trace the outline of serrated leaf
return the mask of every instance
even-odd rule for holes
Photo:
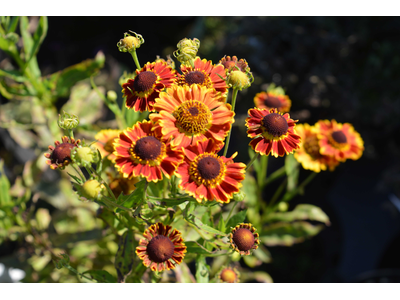
[[[186,221],[194,225],[207,232],[214,234],[221,235],[225,236],[226,234],[205,224],[199,219],[197,218],[193,215],[189,215],[189,216],[185,218]]]
[[[231,217],[226,224],[226,228],[225,232],[227,233],[231,231],[231,227],[232,228],[241,223],[244,222],[246,216],[247,210],[248,209],[244,209]]]
[[[299,164],[297,160],[295,159],[293,154],[290,154],[285,156],[285,168],[287,176],[288,181],[287,182],[287,191],[293,191],[297,186],[299,174]]]
[[[188,254],[190,253],[197,254],[204,254],[206,255],[211,253],[211,252],[199,246],[196,242],[190,241],[185,241],[185,246],[188,248],[186,249]]]
[[[114,264],[117,271],[118,277],[118,282],[125,282],[125,278],[131,273],[133,265],[135,254],[135,250],[137,242],[135,241],[133,231],[129,229],[120,237],[119,245],[117,253],[115,257],[115,262]]]
[[[292,223],[286,223],[282,222],[276,223],[263,227],[262,233],[260,233],[260,240],[267,246],[291,246],[294,244],[303,242],[306,239],[316,235],[326,227],[321,224],[315,226],[307,222],[303,221],[297,221]]]
[[[93,279],[101,283],[117,283],[117,279],[108,272],[104,270],[90,270],[83,272],[82,275],[88,275]]]
[[[297,220],[307,220],[318,221],[324,223],[329,226],[330,222],[329,217],[323,212],[321,208],[310,204],[300,204],[295,207],[293,211],[285,212],[277,212],[267,215],[265,221],[270,222],[278,222],[276,221],[291,222]]]

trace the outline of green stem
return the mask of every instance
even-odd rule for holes
[[[71,166],[77,173],[81,178],[84,183],[86,180],[85,176],[84,175],[78,166],[78,168],[76,168],[75,164],[70,164]]]
[[[283,181],[275,192],[272,198],[271,199],[270,203],[268,203],[268,207],[273,207],[274,204],[278,198],[281,194],[287,183],[287,179],[286,177],[284,181]]]
[[[235,202],[231,209],[227,218],[225,222],[226,224],[228,222],[234,209],[238,203],[236,200]]]
[[[137,68],[138,69],[139,69],[140,71],[141,67],[139,63],[138,58],[136,53],[136,49],[134,49],[131,53],[132,56],[134,61]]]
[[[261,159],[261,166],[260,171],[257,175],[257,181],[259,189],[262,191],[265,185],[265,179],[267,176],[268,158],[268,156],[266,155],[262,155],[260,161]]]
[[[254,162],[259,156],[260,154],[261,153],[257,152],[256,153],[246,167],[245,171],[246,170],[247,171]]]
[[[312,180],[317,174],[316,172],[312,172],[295,190],[288,192],[286,192],[280,202],[283,201],[289,201],[295,196],[303,191],[306,185],[312,181]]]
[[[286,171],[285,166],[282,166],[282,167],[275,171],[265,180],[264,185],[265,186],[266,186],[277,179],[285,175],[286,173]]]
[[[232,100],[231,105],[232,107],[231,109],[234,113],[235,109],[235,105],[237,96],[239,89],[235,88],[234,90],[233,88]],[[226,141],[223,156],[225,156],[226,157],[229,145],[232,129],[232,125],[230,129],[230,130],[226,139]]]

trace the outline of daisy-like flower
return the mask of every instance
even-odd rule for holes
[[[136,253],[146,267],[150,267],[152,271],[162,272],[160,271],[173,269],[182,262],[186,252],[186,247],[181,236],[181,233],[177,230],[168,225],[164,225],[160,222],[150,226],[143,234],[145,239],[139,240],[139,245],[136,249]]]
[[[328,167],[330,171],[333,171],[339,163],[339,161],[332,157],[320,154],[320,149],[318,136],[318,132],[315,126],[311,126],[308,124],[296,124],[296,131],[301,138],[300,148],[293,154],[297,161],[301,163],[304,169],[312,170],[317,173],[321,171],[325,171]]]
[[[111,161],[114,162],[116,157],[113,153],[115,150],[113,144],[116,138],[118,138],[119,134],[122,130],[114,129],[105,129],[100,131],[95,135],[96,143],[92,144],[99,150],[102,157],[105,157]]]
[[[59,141],[55,141],[55,147],[50,145],[48,148],[50,152],[43,155],[48,159],[46,163],[51,166],[49,167],[54,170],[58,168],[58,169],[62,170],[72,161],[71,156],[71,150],[79,145],[80,141],[79,139],[77,140],[64,136],[61,144]]]
[[[226,71],[227,72],[228,72],[239,69],[241,71],[246,73],[246,72],[250,71],[248,64],[245,59],[243,59],[237,60],[239,59],[235,56],[230,57],[225,55],[219,62],[219,63],[223,65]]]
[[[295,127],[297,120],[291,119],[288,113],[285,114],[279,113],[277,109],[270,109],[272,110],[253,108],[255,109],[249,109],[248,113],[250,117],[246,118],[246,126],[248,127],[247,136],[254,139],[249,144],[255,152],[259,153],[262,155],[268,155],[270,154],[276,157],[291,153],[295,150],[299,148],[300,136],[295,133]]]
[[[171,145],[176,148],[186,147],[199,141],[205,138],[212,138],[222,147],[223,142],[231,127],[231,125],[234,121],[233,117],[235,113],[231,110],[231,105],[220,101],[222,96],[211,89],[195,85],[190,88],[187,86],[174,86],[160,93],[160,98],[157,99],[154,107],[160,114],[151,114],[150,118],[161,132],[165,139],[172,138]]]
[[[153,131],[153,122],[145,121],[136,123],[132,128],[128,128],[121,133],[114,143],[115,150],[114,154],[116,155],[115,165],[119,172],[122,173],[124,178],[129,178],[141,176],[146,178],[147,180],[156,182],[163,178],[163,173],[168,179],[173,174],[176,168],[183,159],[183,153],[179,150],[172,150],[169,142],[163,141],[156,131]]]
[[[364,143],[360,135],[350,123],[337,123],[336,120],[320,120],[315,125],[319,132],[318,135],[319,139],[320,152],[321,154],[334,157],[338,161],[342,162],[348,159],[356,160],[360,158],[364,149]]]
[[[212,89],[214,88],[217,92],[221,92],[222,95],[226,95],[228,87],[225,81],[226,77],[224,66],[219,64],[213,66],[212,61],[208,61],[205,59],[201,60],[198,56],[194,61],[194,67],[184,64],[181,65],[182,76],[181,74],[177,80],[177,84],[181,86],[187,86],[198,85]]]
[[[214,200],[223,203],[229,203],[233,196],[233,194],[238,192],[242,186],[241,182],[245,179],[245,171],[246,165],[242,163],[237,163],[233,162],[233,158],[237,156],[237,152],[229,158],[217,155],[219,148],[215,148],[215,142],[211,139],[204,139],[197,144],[183,149],[185,155],[185,159],[179,166],[176,172],[176,177],[182,178],[179,187],[195,198],[200,204],[203,200],[210,201]]]
[[[250,255],[252,250],[257,249],[260,242],[258,233],[256,233],[256,230],[251,223],[241,223],[234,228],[233,228],[231,233],[229,234],[230,246],[241,255]]]
[[[240,274],[236,268],[226,267],[225,266],[218,274],[218,278],[220,282],[231,283],[236,283],[240,282]]]
[[[262,109],[267,109],[269,110],[273,108],[276,108],[279,112],[284,113],[289,112],[289,111],[291,107],[291,101],[287,95],[278,94],[270,91],[264,92],[266,91],[262,91],[262,92],[256,94],[254,98],[254,102],[256,107]]]
[[[126,107],[140,112],[147,111],[154,111],[153,105],[161,90],[174,84],[176,80],[176,71],[166,62],[158,60],[158,62],[148,63],[140,70],[136,70],[136,75],[134,79],[129,79],[126,83],[122,84],[123,92],[124,96],[126,96]]]

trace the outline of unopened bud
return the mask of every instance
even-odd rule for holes
[[[117,93],[113,90],[109,90],[107,93],[107,99],[112,102],[115,102],[117,99]]]
[[[173,54],[178,60],[180,62],[183,64],[188,64],[192,65],[193,61],[196,57],[198,50],[200,46],[200,41],[196,38],[195,37],[192,41],[191,39],[184,38],[177,44],[177,48],[178,48]]]
[[[246,195],[243,191],[239,191],[239,192],[233,194],[233,200],[239,202],[243,201],[246,196]]]
[[[131,32],[129,33],[125,33],[124,34],[124,38],[120,40],[117,44],[117,46],[121,52],[132,52],[134,51],[141,46],[144,42],[143,36],[132,31],[128,31]],[[133,33],[134,35],[133,37],[131,34],[130,33]]]
[[[61,114],[59,114],[59,118],[57,122],[59,127],[66,130],[70,130],[77,127],[79,123],[79,118],[75,115],[70,115],[70,114],[63,111],[63,113]]]
[[[71,152],[71,158],[73,162],[80,166],[89,167],[92,163],[96,163],[99,162],[100,158],[99,154],[97,149],[91,146],[79,145],[80,146],[74,148]]]
[[[237,70],[230,72],[227,82],[229,86],[240,90],[248,88],[250,86],[254,79],[251,73],[251,72],[244,73],[244,72]]]
[[[103,185],[99,182],[96,180],[92,179],[87,181],[81,186],[78,189],[78,194],[83,197],[89,200],[98,200],[101,196],[102,193],[104,189],[104,185]]]

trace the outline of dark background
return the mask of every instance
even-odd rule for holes
[[[255,78],[253,85],[238,95],[237,116],[244,116],[249,108],[254,107],[253,97],[272,82],[283,87],[292,101],[291,117],[302,123],[313,124],[321,119],[335,119],[341,123],[350,122],[361,135],[365,144],[365,150],[360,160],[343,162],[334,172],[322,172],[307,186],[305,196],[299,196],[292,200],[291,208],[300,203],[310,203],[321,207],[330,217],[332,225],[310,240],[292,247],[269,247],[274,263],[262,266],[276,282],[400,282],[400,215],[400,121],[399,77],[400,69],[400,18],[396,17],[49,17],[49,30],[38,56],[38,62],[45,75],[95,56],[100,49],[106,56],[106,67],[102,70],[110,75],[109,87],[119,92],[118,79],[124,69],[132,73],[135,67],[129,54],[119,52],[116,44],[129,29],[143,35],[145,42],[138,51],[139,60],[142,65],[148,61],[152,61],[159,55],[164,58],[176,49],[176,45],[183,37],[200,39],[201,45],[198,55],[217,63],[225,54],[246,59]],[[239,151],[239,160],[247,161],[247,139],[244,126],[236,126],[229,152]],[[283,165],[283,159],[270,157],[269,173]],[[301,169],[300,181],[311,173]]]

